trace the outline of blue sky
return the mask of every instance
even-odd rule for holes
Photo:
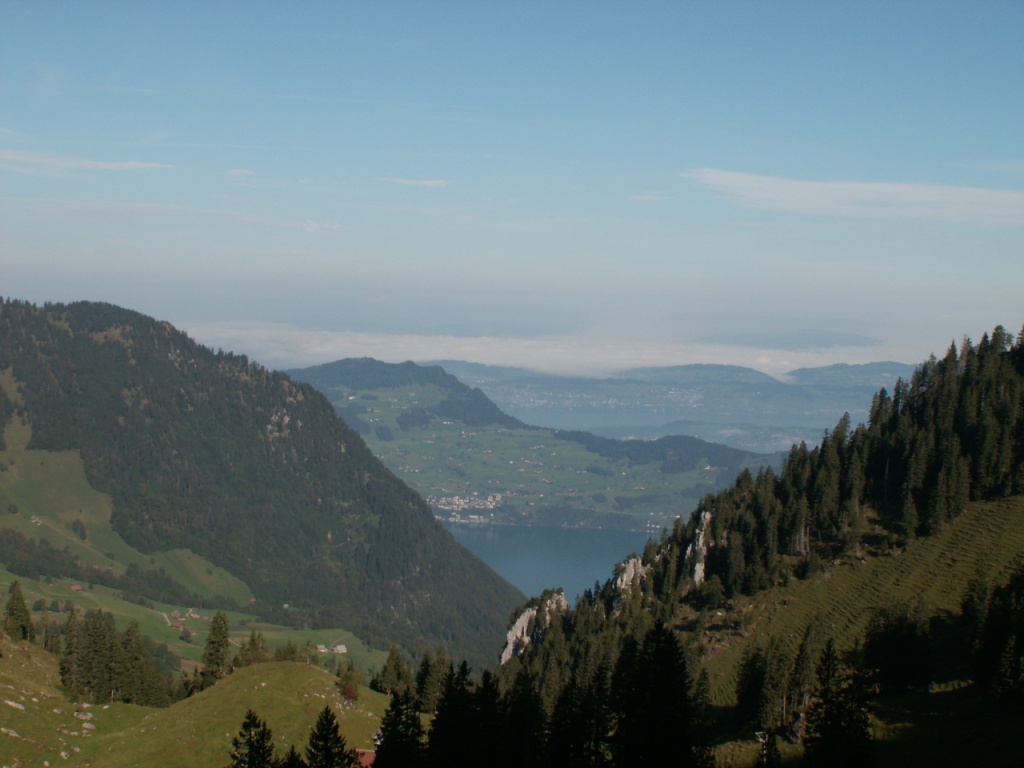
[[[1024,2],[907,2],[63,2],[0,0],[0,295],[36,301],[104,300],[169,320],[210,346],[236,350],[276,368],[365,355],[387,360],[456,358],[569,372],[598,373],[639,365],[725,361],[777,374],[805,365],[892,359],[913,363],[1002,323],[1016,334],[1024,313]]]

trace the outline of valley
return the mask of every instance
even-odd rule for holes
[[[523,525],[640,531],[656,536],[677,517],[687,513],[703,495],[730,482],[742,469],[780,463],[782,457],[755,454],[679,435],[655,441],[616,441],[587,434],[529,426],[504,414],[478,390],[472,390],[440,368],[347,359],[315,368],[288,371],[293,378],[313,384],[331,400],[339,414],[361,433],[377,457],[425,497],[439,517],[452,524]]]
[[[306,384],[230,355],[211,353],[149,318],[104,305],[6,305],[0,319],[0,517],[0,573],[9,593],[0,650],[0,741],[22,765],[222,765],[252,707],[275,731],[277,754],[302,742],[319,710],[338,718],[349,745],[376,746],[384,768],[398,727],[410,730],[408,765],[505,763],[576,764],[575,750],[701,765],[746,766],[759,761],[758,731],[788,760],[804,765],[825,742],[818,725],[823,707],[845,707],[858,749],[870,749],[881,766],[905,764],[915,753],[1001,765],[1021,749],[1011,707],[1021,694],[1024,521],[1021,435],[1024,345],[1001,329],[922,364],[907,381],[872,397],[866,423],[841,418],[821,439],[770,459],[683,436],[627,441],[527,426],[439,368],[348,360],[306,372]],[[460,529],[620,534],[623,550],[601,580],[569,594],[546,586],[528,600],[458,544],[433,516],[447,511]],[[99,687],[134,670],[137,659],[161,671],[168,708],[129,703],[127,688]],[[900,632],[912,638],[917,678],[900,688],[885,675]],[[376,450],[434,492],[433,509],[370,453]],[[694,493],[691,513],[652,522],[652,507]],[[335,413],[371,437],[369,448]],[[985,725],[985,743],[970,740]],[[540,559],[560,556],[536,547]]]
[[[785,451],[802,441],[813,444],[847,412],[855,423],[866,419],[871,397],[883,387],[891,391],[897,379],[911,377],[913,365],[891,362],[798,369],[778,379],[750,368],[719,365],[693,365],[635,369],[600,378],[558,376],[521,369],[447,360],[423,365],[439,365],[471,387],[478,387],[504,411],[527,423],[565,430],[585,430],[605,437],[654,439],[668,435],[686,435],[756,453]]]

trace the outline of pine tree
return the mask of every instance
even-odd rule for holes
[[[807,716],[808,724],[806,742],[806,751],[809,765],[833,768],[852,768],[868,764],[871,749],[870,722],[864,703],[860,684],[842,665],[832,639],[829,639],[819,660],[816,672],[817,683],[816,698],[810,705]]]
[[[16,641],[26,640],[33,643],[35,639],[35,629],[19,583],[16,579],[10,586],[8,592],[9,596],[6,606],[5,614],[4,631],[10,638]]]
[[[509,741],[509,761],[514,765],[545,765],[546,747],[547,718],[540,695],[529,671],[521,669],[515,675],[503,701]]]
[[[450,663],[444,645],[438,647],[436,657],[428,649],[422,656],[416,675],[416,686],[417,704],[420,712],[433,714],[436,708]]]
[[[616,669],[614,685],[619,691],[615,698],[618,709],[612,743],[616,764],[691,766],[695,763],[693,729],[694,714],[690,694],[691,684],[684,652],[675,634],[670,628],[659,622],[646,634],[637,654],[623,663],[624,652]]]
[[[382,693],[391,694],[403,689],[412,687],[414,683],[412,671],[403,658],[397,647],[392,645],[381,669],[371,680],[370,685],[371,689]]]
[[[424,730],[412,691],[407,688],[398,691],[393,695],[381,721],[380,742],[376,752],[374,765],[378,768],[422,768],[425,764],[425,752]]]
[[[76,610],[72,606],[65,624],[64,635],[64,643],[59,664],[61,682],[74,698],[80,698],[84,695],[85,683],[84,679],[83,640],[81,624]]]
[[[235,657],[232,663],[234,667],[243,667],[268,662],[274,658],[267,649],[265,640],[263,634],[252,628],[249,640],[243,643]]]
[[[434,768],[450,767],[455,768],[474,766],[472,751],[467,743],[466,730],[470,725],[473,712],[473,686],[468,665],[464,660],[456,671],[450,664],[432,722],[428,743],[428,759]]]
[[[278,764],[274,756],[274,748],[272,734],[266,723],[259,718],[250,708],[244,718],[243,723],[237,735],[232,738],[232,745],[229,755],[231,761],[228,768],[275,768]]]
[[[306,762],[309,768],[350,768],[355,759],[355,751],[348,748],[346,741],[340,730],[336,717],[329,706],[325,706],[319,715],[310,735],[309,741],[305,751]]]
[[[294,746],[290,746],[288,750],[283,757],[279,759],[276,768],[307,768],[307,764]]]
[[[228,617],[222,612],[217,611],[211,623],[211,627],[205,645],[202,659],[203,665],[200,678],[202,690],[208,688],[226,675],[229,671],[228,656],[230,644]]]

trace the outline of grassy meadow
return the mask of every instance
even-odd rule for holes
[[[442,510],[456,504],[456,498],[478,502],[461,512],[463,518],[472,515],[503,523],[561,524],[596,523],[605,527],[625,527],[656,532],[671,524],[675,517],[689,512],[707,491],[733,479],[722,468],[710,466],[704,459],[681,472],[663,473],[660,462],[635,463],[625,459],[610,459],[586,450],[581,444],[557,437],[550,429],[512,429],[496,425],[469,427],[457,421],[433,418],[427,425],[401,428],[399,418],[413,409],[433,407],[445,397],[443,391],[434,384],[375,389],[350,395],[338,405],[364,407],[361,418],[374,429],[363,437],[385,464]],[[483,503],[488,497],[501,497],[489,505]]]

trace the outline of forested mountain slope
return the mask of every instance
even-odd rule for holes
[[[1024,332],[1015,339],[998,326],[992,333],[923,363],[910,378],[873,397],[868,423],[854,427],[844,417],[817,447],[794,446],[781,470],[741,474],[731,488],[706,496],[690,516],[570,607],[556,594],[529,601],[510,633],[498,678],[511,708],[519,691],[532,690],[534,706],[549,721],[551,754],[597,755],[585,764],[608,765],[649,743],[681,765],[707,765],[711,749],[723,764],[753,765],[755,731],[768,736],[760,759],[775,760],[776,739],[794,756],[805,754],[827,766],[826,750],[837,749],[849,765],[865,765],[872,741],[886,740],[887,765],[928,744],[939,764],[963,764],[966,755],[989,755],[988,764],[1004,764],[1019,743],[1019,721],[1000,712],[1024,701],[1024,524]],[[674,741],[652,725],[655,712],[675,709]],[[843,734],[827,733],[828,706],[842,720]],[[683,682],[670,690],[657,683],[673,673]],[[984,721],[990,732],[982,736],[969,733]]]
[[[128,543],[144,552],[186,547],[243,579],[256,596],[258,609],[288,623],[344,626],[377,641],[396,639],[413,648],[444,642],[476,658],[489,658],[519,593],[444,532],[423,500],[374,458],[358,434],[336,417],[330,404],[315,390],[236,355],[208,350],[165,323],[107,304],[33,305],[8,299],[0,307],[0,370],[16,382],[12,391],[0,391],[0,423],[18,417],[31,425],[31,449],[80,451],[90,485],[113,498],[112,526]]]

